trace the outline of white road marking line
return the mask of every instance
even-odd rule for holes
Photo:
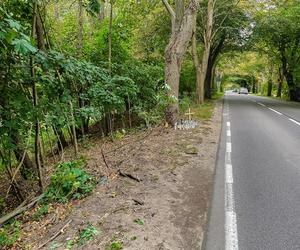
[[[257,104],[262,105],[260,106],[266,107],[270,110],[280,115],[284,115],[282,113],[276,110],[266,106],[267,105],[265,105],[261,103],[257,102]],[[289,120],[296,124],[300,126],[300,122],[297,121],[291,118],[289,118]]]
[[[227,137],[231,137],[231,131],[229,130],[227,130]]]
[[[226,151],[227,153],[231,153],[232,151],[232,144],[229,142],[227,142],[226,145]]]
[[[270,110],[280,115],[281,115],[283,114],[271,108],[267,108]]]
[[[225,166],[225,250],[238,250],[238,240],[237,223],[237,219],[235,211],[235,205],[233,187],[233,173],[231,161],[231,156],[232,148],[231,137],[230,122],[227,122],[227,134],[226,143]]]
[[[264,107],[265,107],[267,106],[261,103],[257,102],[258,104]]]
[[[233,184],[233,180],[232,169],[232,165],[230,164],[226,164],[226,171],[225,169],[226,173],[226,183]]]
[[[228,250],[238,250],[238,243],[237,224],[236,213],[232,211],[226,211],[226,215],[225,222],[226,226],[225,227],[226,236],[225,241],[225,249]]]
[[[297,121],[293,119],[289,118],[289,120],[296,124],[300,126],[300,122]]]

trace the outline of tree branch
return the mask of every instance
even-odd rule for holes
[[[162,0],[162,2],[164,5],[166,9],[170,15],[172,20],[175,20],[176,16],[174,11],[170,5],[168,1],[169,0]]]

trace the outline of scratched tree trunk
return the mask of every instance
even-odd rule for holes
[[[196,23],[196,15],[198,8],[200,0],[190,0],[190,1],[184,12],[180,12],[180,8],[176,5],[176,10],[177,14],[175,17],[175,21],[172,22],[172,34],[166,49],[165,52],[165,80],[166,84],[170,87],[170,91],[168,93],[169,96],[174,99],[174,102],[167,107],[166,112],[166,120],[168,124],[174,126],[176,122],[178,114],[178,105],[179,85],[180,75],[183,58],[186,52],[193,33],[194,27]],[[183,1],[177,1],[177,4],[182,6]],[[178,17],[179,13],[183,13],[182,17]]]

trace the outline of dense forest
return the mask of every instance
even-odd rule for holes
[[[111,140],[135,128],[149,128],[158,124],[175,127],[181,113],[194,103],[201,106],[221,92],[243,86],[253,93],[300,101],[300,6],[298,0],[168,0],[1,0],[0,7],[0,168],[1,173],[0,224],[7,223],[13,225],[14,209],[30,202],[33,196],[48,201],[64,202],[69,199],[76,199],[89,193],[95,184],[80,166],[84,160],[79,148],[87,142],[92,134]],[[0,247],[12,245],[15,239],[4,230],[0,234]],[[73,150],[73,161],[68,162],[65,158],[65,150]],[[46,166],[59,164],[55,174],[51,175]]]

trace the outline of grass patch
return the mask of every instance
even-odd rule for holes
[[[214,102],[212,101],[208,101],[203,104],[199,105],[200,104],[193,104],[191,107],[191,112],[194,113],[194,117],[197,119],[202,120],[206,120],[211,118],[213,113],[214,106]]]
[[[108,248],[110,250],[118,250],[123,249],[123,244],[120,242],[113,242],[113,244],[112,242]]]
[[[223,97],[223,93],[217,93],[213,95],[211,100],[206,100],[205,103],[200,105],[195,102],[192,98],[188,97],[184,97],[184,98],[180,100],[179,104],[180,118],[184,119],[188,119],[188,115],[185,115],[189,110],[190,107],[191,112],[194,113],[192,116],[193,119],[202,120],[206,120],[211,118],[212,116],[215,105],[215,101]]]

